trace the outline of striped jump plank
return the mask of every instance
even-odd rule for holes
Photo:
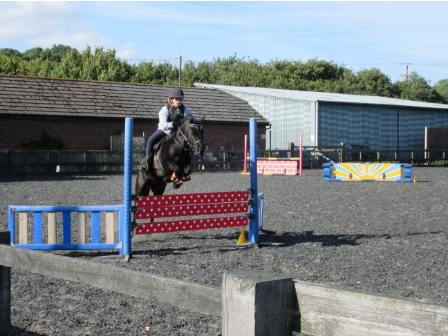
[[[137,197],[136,204],[137,208],[148,208],[160,206],[177,206],[191,204],[210,204],[221,203],[244,202],[249,200],[249,192],[241,191],[236,191],[232,192],[203,193],[189,194],[169,195],[149,196]]]
[[[230,213],[249,212],[249,207],[248,203],[229,203],[215,204],[209,203],[211,204],[192,205],[172,206],[140,208],[137,208],[136,219],[142,219],[166,217],[192,216],[201,215],[213,215]]]
[[[267,161],[265,160],[274,161],[299,161],[300,159],[300,157],[283,158],[271,157],[261,157],[256,159],[258,160],[256,161]],[[245,158],[248,160],[250,160],[250,157]]]
[[[211,218],[188,220],[170,221],[146,223],[138,225],[136,229],[136,234],[138,235],[158,233],[163,233],[198,230],[220,228],[225,228],[242,226],[246,226],[248,223],[248,218],[244,216],[237,216],[233,217],[223,217]]]

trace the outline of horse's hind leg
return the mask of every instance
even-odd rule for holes
[[[136,180],[135,185],[135,194],[138,196],[148,196],[150,191],[150,187],[151,185],[150,180],[146,178],[145,173],[138,171]]]

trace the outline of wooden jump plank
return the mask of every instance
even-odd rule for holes
[[[115,233],[114,226],[114,212],[106,212],[106,244],[110,244],[114,243],[114,231]]]
[[[55,244],[57,243],[56,234],[56,214],[54,213],[48,213],[47,215],[47,219],[48,237],[48,244]]]
[[[85,213],[83,212],[78,212],[77,215],[77,220],[78,236],[77,243],[80,244],[86,244],[86,230],[85,217]]]
[[[20,212],[19,215],[19,244],[26,244],[28,243],[28,239],[27,220],[28,216],[26,212]]]

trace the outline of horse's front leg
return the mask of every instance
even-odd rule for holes
[[[181,174],[181,170],[179,166],[175,164],[176,163],[172,160],[165,160],[162,165],[163,166],[164,178],[163,178],[165,183],[170,183],[176,181]]]
[[[189,176],[191,172],[191,168],[190,164],[187,164],[184,166],[182,179],[185,181],[187,181],[191,178]]]
[[[190,164],[188,164],[184,166],[182,174],[177,176],[178,179],[175,183],[174,181],[173,187],[176,189],[180,187],[183,183],[190,180],[190,176],[191,170]]]

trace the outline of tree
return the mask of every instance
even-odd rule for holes
[[[448,79],[443,79],[439,81],[434,85],[434,90],[442,97],[443,101],[443,103],[447,104],[448,102]]]
[[[20,56],[12,56],[0,55],[0,73],[4,74],[15,75],[19,74],[18,69],[22,60]]]
[[[60,63],[63,57],[64,57],[73,49],[69,46],[66,46],[61,44],[57,45],[54,44],[52,48],[48,48],[44,49],[40,47],[37,47],[26,50],[22,55],[23,59],[28,61],[35,60],[39,58],[44,59],[42,60],[47,60]],[[72,48],[75,50],[77,49]]]
[[[74,49],[69,50],[68,53],[54,69],[52,72],[52,77],[63,78],[108,81],[125,82],[129,81],[132,75],[132,66],[116,57],[116,53],[114,49],[104,51],[103,47],[96,47],[93,55],[91,49],[88,45],[85,50],[81,53]]]
[[[21,57],[22,55],[23,54],[19,51],[15,49],[9,48],[4,48],[0,49],[0,56],[17,56]]]
[[[42,57],[41,53],[42,55],[43,49],[40,47],[34,47],[36,48],[32,48],[25,51],[22,56],[22,59],[28,61],[35,60]]]
[[[407,99],[417,101],[432,102],[439,103],[443,101],[443,99],[429,83],[424,77],[420,76],[417,72],[413,71],[404,81],[397,81],[396,84],[399,94],[399,98],[403,99]]]
[[[330,61],[311,59],[305,62],[290,60],[272,60],[262,65],[257,59],[241,58],[235,52],[233,56],[195,63],[191,61],[185,62],[182,74],[182,86],[193,86],[195,82],[225,85],[262,87],[283,89],[381,96],[441,103],[448,103],[448,79],[440,81],[432,88],[428,81],[415,72],[411,73],[406,81],[391,82],[390,78],[377,68],[364,69],[356,73],[342,65]],[[141,62],[134,66],[117,57],[115,49],[107,50],[97,46],[94,51],[88,46],[81,53],[69,46],[58,44],[44,50],[39,47],[29,49],[22,54],[17,50],[9,48],[0,49],[0,73],[16,75],[108,81],[168,85],[178,85],[179,67],[170,63]]]
[[[193,86],[195,82],[204,83],[211,83],[210,79],[211,73],[211,63],[206,61],[199,62],[196,66],[193,61],[187,61],[184,65],[182,72],[182,86]]]
[[[52,48],[48,50],[48,48],[43,51],[43,58],[55,62],[61,62],[62,58],[66,56],[70,51],[75,50],[76,52],[76,49],[69,46],[67,46],[60,44],[56,45],[54,44]]]
[[[364,95],[380,96],[385,97],[393,97],[397,95],[397,90],[391,81],[390,77],[381,72],[379,68],[372,68],[370,69],[364,69],[360,71],[355,74],[348,72],[345,75],[343,80],[344,84],[344,93]]]

